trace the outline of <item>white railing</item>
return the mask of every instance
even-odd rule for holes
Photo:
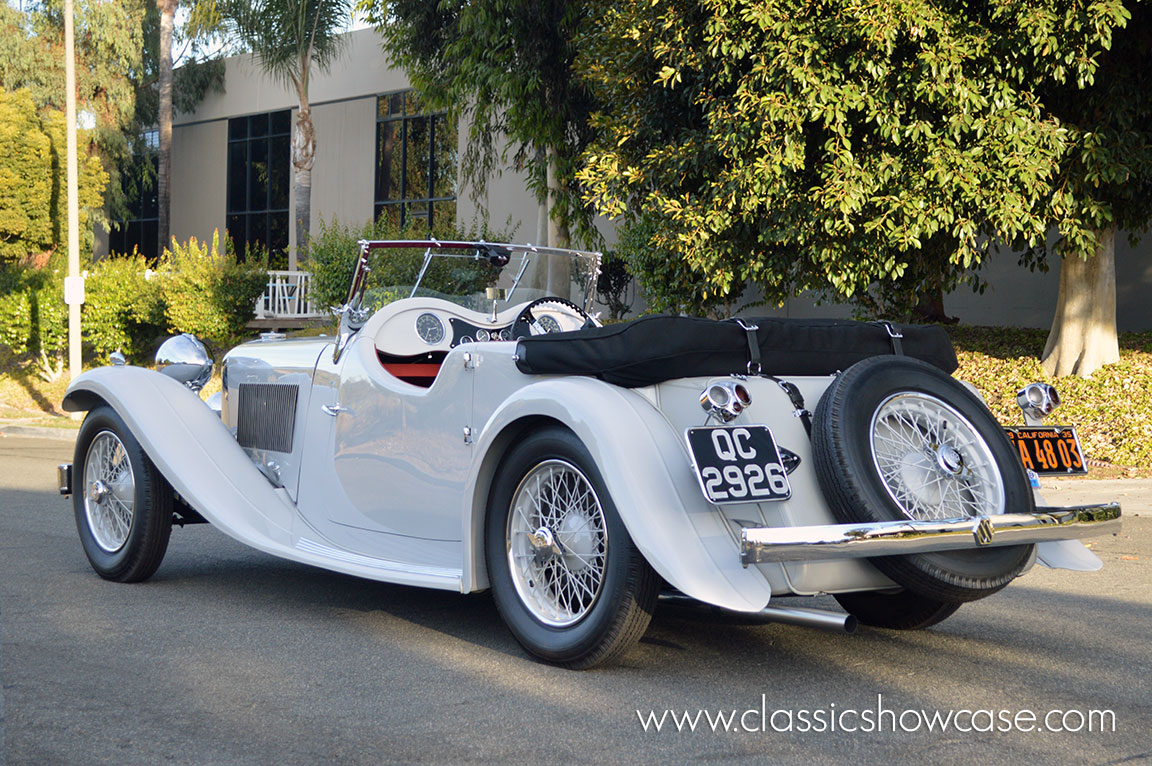
[[[290,319],[317,318],[326,315],[313,304],[311,296],[311,273],[302,271],[268,271],[269,280],[265,292],[256,302],[256,318]]]

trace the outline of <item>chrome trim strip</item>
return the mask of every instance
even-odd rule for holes
[[[301,537],[294,546],[301,551],[348,563],[380,570],[455,580],[460,580],[462,576],[461,570],[412,564],[405,564],[366,556],[345,551]]]
[[[1035,514],[1008,514],[939,521],[901,521],[792,527],[761,527],[743,528],[741,532],[741,560],[744,565],[788,561],[809,561],[882,556],[1033,543],[1114,534],[1121,528],[1121,510],[1119,502],[1103,504],[1066,507],[1037,507]]]

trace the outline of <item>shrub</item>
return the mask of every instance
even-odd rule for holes
[[[300,267],[312,273],[312,294],[315,305],[324,311],[345,301],[355,265],[359,240],[424,239],[430,236],[424,221],[417,218],[404,228],[384,216],[360,227],[342,224],[334,217],[330,223],[321,219],[318,233],[311,239]],[[413,285],[422,264],[423,250],[392,251],[386,259],[376,259],[369,277],[369,285],[378,299],[387,294],[401,295],[392,287]],[[483,288],[491,276],[483,264],[458,262],[454,264],[442,259],[432,264],[421,285],[431,290],[453,293],[460,289],[467,291]],[[505,234],[463,229],[457,225],[438,225],[430,234],[440,240],[471,240],[483,238],[492,241],[504,241]]]
[[[47,262],[38,267],[34,263],[10,264],[0,267],[0,340],[15,356],[39,361],[41,375],[51,381],[62,375],[68,328],[68,310],[63,301],[64,256],[58,251],[47,258]]]
[[[201,243],[192,237],[183,245],[173,239],[172,248],[164,250],[159,271],[166,323],[173,333],[189,332],[202,339],[216,352],[223,351],[243,338],[246,333],[245,326],[254,316],[256,300],[263,292],[267,283],[265,264],[251,261],[239,263],[231,252],[221,251],[218,231],[213,234],[212,243]]]
[[[147,279],[148,264],[144,257],[134,252],[131,256],[109,257],[92,265],[85,282],[86,301],[83,308],[83,330],[85,339],[101,360],[114,350],[121,350],[132,361],[139,363],[146,361],[154,349],[156,338],[166,333],[165,304],[159,279]]]

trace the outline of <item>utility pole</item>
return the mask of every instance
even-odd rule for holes
[[[73,0],[64,0],[65,42],[67,191],[67,219],[68,275],[65,281],[65,301],[69,309],[69,377],[74,380],[81,370],[81,306],[84,301],[84,283],[79,271],[78,179],[76,124],[76,95],[73,8]]]

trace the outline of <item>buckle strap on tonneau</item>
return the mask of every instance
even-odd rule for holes
[[[784,391],[789,398],[794,410],[792,415],[800,419],[809,437],[811,437],[812,431],[812,413],[806,408],[804,399],[798,388],[794,383],[780,379],[768,374],[762,376],[773,381]]]
[[[894,355],[904,355],[902,344],[903,335],[899,328],[889,321],[885,320],[880,320],[877,324],[881,325],[887,332],[893,348]]]
[[[749,360],[747,364],[747,375],[759,375],[762,369],[760,352],[758,339],[757,337],[758,325],[752,324],[741,318],[734,318],[733,321],[737,323],[745,332],[748,345],[749,355]]]

